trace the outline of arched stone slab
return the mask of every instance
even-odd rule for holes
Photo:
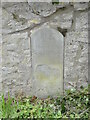
[[[33,33],[31,36],[32,55],[32,69],[33,76],[32,80],[33,84],[33,94],[38,97],[42,97],[44,98],[48,96],[55,96],[63,93],[63,51],[64,39],[62,34],[56,30],[53,29],[48,27],[43,27]]]

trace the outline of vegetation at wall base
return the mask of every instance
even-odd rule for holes
[[[52,4],[54,5],[55,4],[59,4],[59,0],[52,0]]]
[[[38,99],[37,97],[33,96],[34,97],[23,98],[16,100],[15,98],[11,98],[9,94],[8,93],[8,98],[5,98],[3,94],[2,97],[0,100],[0,118],[15,118],[13,119],[17,120],[25,118],[34,118],[38,119],[43,118],[71,118],[76,119],[74,118],[79,118],[83,120],[84,119],[89,119],[90,109],[90,103],[89,99],[90,95],[88,88],[82,88],[78,93],[78,91],[74,89],[68,90],[66,91],[64,96],[60,96],[56,98],[53,98],[49,97],[46,99]]]

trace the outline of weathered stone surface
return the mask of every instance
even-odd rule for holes
[[[15,89],[18,90],[22,89],[23,86],[23,92],[26,94],[27,94],[26,91],[24,91],[24,89],[26,89],[27,84],[28,85],[27,89],[31,91],[30,89],[31,83],[30,81],[31,75],[30,69],[31,65],[30,58],[31,60],[30,53],[30,43],[29,39],[27,35],[27,33],[23,33],[25,34],[16,34],[3,36],[2,39],[3,43],[2,44],[2,81],[3,91],[5,92],[8,86],[8,90],[10,91],[10,94],[14,95],[15,93]],[[19,85],[19,89],[18,87]],[[29,92],[28,94],[30,94]]]
[[[33,34],[32,34],[31,38],[32,46],[32,59],[33,65],[32,63],[33,71],[33,90],[35,95],[41,97],[46,97],[50,95],[52,96],[59,93],[60,94],[64,93],[63,92],[63,46],[64,40],[62,34],[61,34],[57,31],[53,29],[47,27],[43,27],[41,28]]]
[[[53,3],[41,2],[29,2],[31,3],[28,2],[30,6],[30,8],[34,10],[35,11],[37,11],[35,12],[42,16],[47,16],[51,14],[56,11],[56,7],[51,4]]]
[[[88,8],[88,2],[80,2],[82,3],[77,2],[73,4],[75,5],[74,6],[75,10],[84,10]]]
[[[52,64],[55,63],[53,64],[59,63],[59,59],[58,58],[60,54],[57,55],[54,50],[58,49],[59,47],[56,48],[52,47],[54,43],[52,44],[49,43],[44,45],[49,49],[45,49],[46,53],[44,53],[43,55],[43,50],[40,54],[44,56],[46,54],[46,58],[47,57],[47,50],[49,54],[49,57],[53,58],[48,60],[50,65],[52,66],[50,66],[46,64],[39,65],[35,68],[36,63],[35,65],[34,62],[36,61],[33,61],[31,56],[33,55],[31,51],[32,50],[33,51],[32,47],[30,43],[30,39],[27,34],[26,31],[24,31],[9,35],[5,35],[5,33],[23,29],[36,24],[41,23],[43,15],[45,17],[50,15],[54,13],[54,17],[51,17],[50,21],[46,20],[46,23],[42,24],[45,26],[47,25],[51,28],[55,29],[62,28],[61,32],[64,33],[66,30],[66,33],[64,37],[65,41],[64,54],[64,89],[75,87],[77,86],[78,88],[82,85],[87,87],[88,75],[88,52],[89,54],[88,47],[88,12],[90,12],[88,8],[88,2],[80,3],[79,2],[61,3],[52,5],[51,3],[36,3],[35,1],[32,3],[28,2],[31,0],[25,1],[27,0],[18,0],[18,2],[10,2],[13,0],[4,0],[2,1],[7,1],[2,3],[2,13],[0,9],[0,20],[2,20],[1,24],[0,25],[0,33],[2,30],[2,34],[0,34],[0,76],[2,76],[2,79],[0,79],[0,90],[1,92],[3,87],[3,91],[6,95],[7,94],[9,90],[11,94],[17,96],[17,94],[22,96],[25,95],[33,95],[33,91],[37,96],[39,92],[43,97],[43,93],[48,94],[46,90],[47,86],[43,86],[40,90],[35,93],[35,88],[31,85],[34,81],[32,83],[32,71],[35,70],[35,74],[38,79],[41,77],[37,74],[42,74],[43,77],[43,72],[46,78],[50,79],[50,80],[49,84],[53,81],[51,79],[55,79],[56,77],[60,76],[59,70],[60,69],[54,66],[53,68]],[[36,39],[37,37],[35,33],[37,33],[35,31],[39,32],[40,30],[40,25],[37,26],[32,30],[31,31],[33,34]],[[54,90],[55,91],[52,87],[53,82],[49,87],[51,91],[50,95],[51,94],[54,94]],[[59,88],[58,81],[57,83],[55,82],[56,88],[55,89]],[[43,83],[41,80],[41,84],[37,83],[37,84],[40,88]],[[41,61],[40,55],[38,55],[38,59],[37,60]],[[56,11],[57,8],[59,8],[59,12],[57,14]],[[55,45],[58,44],[58,46],[60,46],[58,42],[56,42]],[[45,84],[47,84],[47,83],[46,79],[42,81],[46,81]],[[34,69],[32,70],[32,67],[36,69]],[[50,37],[53,36],[52,34]],[[36,85],[33,84],[35,87]],[[53,37],[56,38],[56,36]],[[33,62],[33,67],[32,65]]]
[[[87,30],[88,30],[88,12],[83,12],[79,14],[77,14],[76,21],[76,25],[75,29],[78,30],[82,30],[80,31]]]
[[[84,32],[79,33],[81,32],[78,33],[80,34],[76,34],[79,32],[74,32],[70,33],[67,33],[67,36],[65,38],[65,55],[64,64],[65,62],[64,66],[66,67],[64,69],[65,73],[64,71],[65,83],[65,89],[71,88],[72,86],[74,87],[78,86],[76,87],[78,88],[83,85],[83,86],[87,86],[88,76],[88,37],[89,36],[85,37],[86,34],[88,34],[88,32],[84,34]],[[84,36],[85,38],[81,37]]]
[[[2,21],[2,13],[1,4],[0,6],[0,94],[2,91],[2,23],[1,25]]]
[[[7,8],[3,7],[2,12],[2,24],[3,22],[2,27],[3,35],[5,32],[5,34],[10,32],[20,30],[32,25],[32,24],[37,23],[41,22],[39,21],[41,20],[39,16],[31,12],[33,11],[29,10],[31,9],[27,3],[17,3],[19,4],[12,3],[15,5],[7,7],[5,7]]]
[[[67,33],[66,35],[67,39],[67,42],[71,42],[69,41],[73,42],[71,41],[78,42],[84,42],[88,43],[88,31],[86,30],[81,32],[80,30],[75,30],[77,31],[72,31]],[[67,47],[68,47],[68,46],[67,45]],[[72,47],[72,49],[73,49],[73,48]]]
[[[67,7],[67,4],[68,6],[69,2],[59,2],[58,4],[54,4],[54,5],[56,8],[60,8]]]
[[[12,4],[12,0],[1,0],[2,4],[3,2],[5,6],[6,5],[11,6],[14,4]],[[20,0],[16,1],[18,0],[13,0],[14,3],[25,2],[27,2],[27,0]],[[10,4],[11,4],[12,5],[10,5]]]
[[[59,14],[54,18],[55,19],[49,22],[51,24],[49,25],[56,26],[66,29],[69,29],[70,28],[72,24],[73,12],[74,11],[71,11],[67,12],[63,13],[65,14],[59,15]]]

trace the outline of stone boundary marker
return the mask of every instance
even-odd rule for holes
[[[56,30],[52,29],[48,27],[43,27],[33,33],[31,36],[32,55],[32,64],[33,76],[32,80],[33,84],[33,91],[35,96],[42,97],[54,96],[58,94],[62,94],[63,92],[63,53],[64,39],[63,35]]]

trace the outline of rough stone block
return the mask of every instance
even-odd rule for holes
[[[81,3],[77,2],[75,4],[74,2],[74,6],[75,10],[84,10],[88,8],[88,2],[79,2]]]
[[[3,43],[2,41],[2,84],[4,93],[7,93],[5,92],[8,85],[8,89],[11,95],[14,95],[15,89],[17,90],[18,87],[16,86],[19,86],[19,90],[25,87],[28,85],[27,89],[31,90],[29,88],[30,85],[31,87],[31,83],[30,81],[31,77],[30,66],[31,68],[31,63],[30,58],[31,60],[30,53],[30,43],[27,33],[22,33],[24,34],[16,34],[3,36],[2,39]],[[26,92],[25,90],[24,92],[24,88],[23,91],[25,94]],[[29,94],[30,96],[30,93]]]
[[[88,30],[88,12],[82,12],[79,14],[78,13],[76,17],[76,21],[75,25],[76,23],[75,29],[80,31],[81,29],[81,31],[86,30]]]

